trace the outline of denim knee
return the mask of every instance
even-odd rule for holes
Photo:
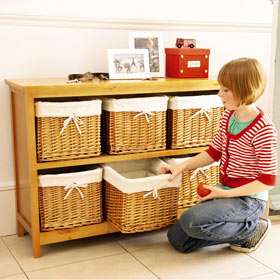
[[[201,232],[201,228],[200,226],[196,226],[195,223],[197,224],[199,218],[196,212],[197,211],[192,211],[192,209],[189,209],[182,214],[179,221],[182,228],[188,235],[192,237],[196,237],[199,232]]]
[[[186,241],[188,236],[187,235],[183,230],[181,226],[179,221],[177,221],[169,230],[167,234],[168,239],[171,245],[176,249],[181,252],[184,252],[184,247],[183,249],[184,244]]]
[[[186,211],[181,215],[180,222],[182,228],[187,235],[193,238],[208,240],[230,241],[243,240],[245,239],[254,232],[260,215],[262,214],[262,207],[263,203],[261,201],[248,197],[243,197],[239,198],[211,200],[199,203]]]

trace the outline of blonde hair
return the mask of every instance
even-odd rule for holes
[[[263,94],[266,84],[266,76],[262,66],[256,59],[246,58],[238,58],[240,59],[233,60],[227,63],[223,66],[219,72],[218,77],[218,83],[223,86],[227,88],[232,92],[237,104],[236,105],[237,107],[241,105],[249,105],[253,103]]]

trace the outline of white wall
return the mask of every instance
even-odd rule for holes
[[[271,76],[272,80],[271,84],[274,84],[274,99],[275,101],[273,107],[273,121],[278,132],[278,146],[280,142],[280,133],[279,135],[280,127],[279,102],[280,102],[280,83],[279,79],[280,71],[280,17],[280,5],[279,0],[277,0],[275,4],[273,22],[273,28],[274,28],[272,44],[272,51],[276,54],[275,61],[271,61],[275,68],[271,70],[272,74]],[[280,179],[278,175],[277,184],[275,188],[270,191],[270,197],[271,199],[270,208],[276,210],[280,211]],[[280,149],[278,149],[277,153],[278,161],[280,163]],[[278,174],[280,174],[280,166],[278,163]]]
[[[70,73],[75,73],[108,71],[107,60],[107,48],[128,48],[128,32],[135,31],[163,31],[164,47],[173,47],[177,37],[196,38],[198,47],[211,49],[209,73],[216,76],[220,68],[224,63],[234,58],[247,56],[258,58],[269,75],[270,61],[272,9],[272,3],[267,0],[202,0],[154,1],[142,0],[137,4],[130,0],[117,1],[111,0],[105,1],[80,0],[79,2],[71,0],[56,1],[52,0],[46,1],[39,0],[30,1],[16,0],[2,1],[0,7],[0,92],[1,96],[0,109],[0,126],[1,130],[0,147],[1,160],[0,165],[0,199],[7,196],[7,191],[13,194],[14,190],[13,168],[8,87],[4,84],[3,79],[10,78],[55,77],[62,76],[66,77]],[[271,116],[272,98],[268,89],[258,105]],[[3,212],[0,208],[0,236],[15,233],[15,227],[5,225],[1,216]],[[4,209],[9,207],[14,209],[14,199],[8,198],[1,203]]]

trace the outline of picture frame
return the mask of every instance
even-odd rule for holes
[[[165,67],[164,50],[163,46],[162,33],[160,32],[130,32],[129,35],[129,47],[133,49],[146,49],[148,50],[150,70],[151,77],[165,77]]]
[[[149,70],[148,49],[108,49],[108,55],[109,75],[110,79],[144,79],[148,77],[150,72]]]

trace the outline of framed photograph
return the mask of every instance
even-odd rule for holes
[[[148,51],[149,63],[150,69],[150,73],[152,77],[165,77],[165,73],[164,52],[162,38],[162,33],[158,32],[157,33],[153,32],[132,32],[134,33],[129,33],[129,47],[133,49],[147,49]]]
[[[110,79],[145,79],[150,72],[149,69],[148,50],[144,49],[140,50],[141,49],[108,49],[109,75]]]

